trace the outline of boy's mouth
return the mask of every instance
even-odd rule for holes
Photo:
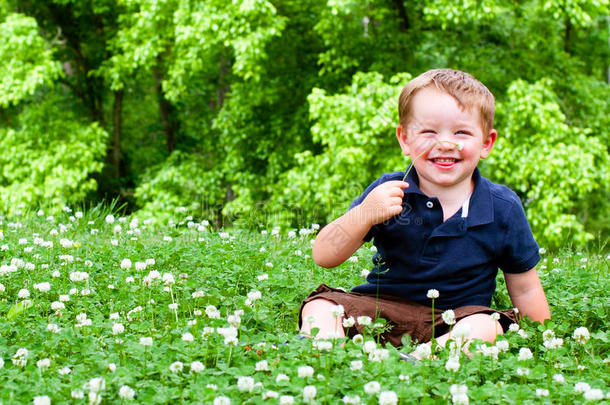
[[[451,168],[460,161],[460,159],[444,157],[441,157],[437,158],[432,158],[428,160],[436,166],[444,169],[448,169]]]

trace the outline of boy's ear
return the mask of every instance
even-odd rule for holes
[[[497,138],[497,132],[495,129],[491,129],[487,137],[483,142],[482,149],[481,148],[480,159],[484,159],[489,156],[489,155],[494,144]]]
[[[410,154],[410,149],[407,140],[407,136],[408,138],[407,131],[401,126],[403,125],[398,125],[396,128],[396,135],[402,151],[404,156],[409,156]]]

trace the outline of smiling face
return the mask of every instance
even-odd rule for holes
[[[433,86],[428,86],[417,91],[411,103],[411,111],[406,128],[400,125],[397,129],[397,137],[405,156],[411,155],[420,180],[420,190],[429,195],[436,195],[440,191],[449,187],[470,188],[472,175],[480,159],[488,156],[497,136],[496,130],[491,129],[488,134],[483,132],[479,113],[476,108],[464,109],[460,106],[455,98]]]

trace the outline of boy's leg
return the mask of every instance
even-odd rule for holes
[[[500,323],[487,314],[479,313],[465,317],[455,324],[450,332],[440,336],[436,340],[437,344],[444,347],[448,340],[451,339],[457,340],[453,333],[454,330],[460,326],[468,325],[470,330],[469,335],[464,340],[463,351],[467,354],[470,343],[474,339],[478,339],[492,343],[494,343],[498,335],[503,335],[503,329]]]
[[[315,336],[318,338],[344,337],[345,333],[342,324],[344,318],[340,316],[336,318],[331,314],[331,308],[337,304],[322,298],[318,298],[308,302],[303,306],[301,316],[302,321],[301,330],[301,334],[308,336],[311,336],[311,329],[318,328],[320,332]],[[308,322],[308,317],[313,316],[314,320],[313,322]]]
[[[456,328],[468,325],[470,330],[468,337],[464,338],[463,352],[468,353],[469,345],[473,339],[478,339],[492,343],[495,342],[497,336],[503,334],[503,329],[500,323],[487,314],[478,313],[463,318],[454,325],[451,331],[436,338],[437,345],[444,347],[449,339],[457,340],[453,333]],[[415,352],[410,354],[419,359],[419,358]],[[428,342],[429,346],[432,343]]]

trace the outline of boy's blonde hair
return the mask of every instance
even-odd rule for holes
[[[469,74],[464,72],[450,69],[432,69],[418,76],[406,84],[402,90],[399,99],[399,122],[402,127],[406,128],[410,118],[411,112],[411,103],[414,96],[420,89],[433,86],[455,98],[461,108],[469,110],[475,108],[479,111],[483,133],[486,138],[493,127],[495,108],[495,101],[493,95],[486,86]]]

